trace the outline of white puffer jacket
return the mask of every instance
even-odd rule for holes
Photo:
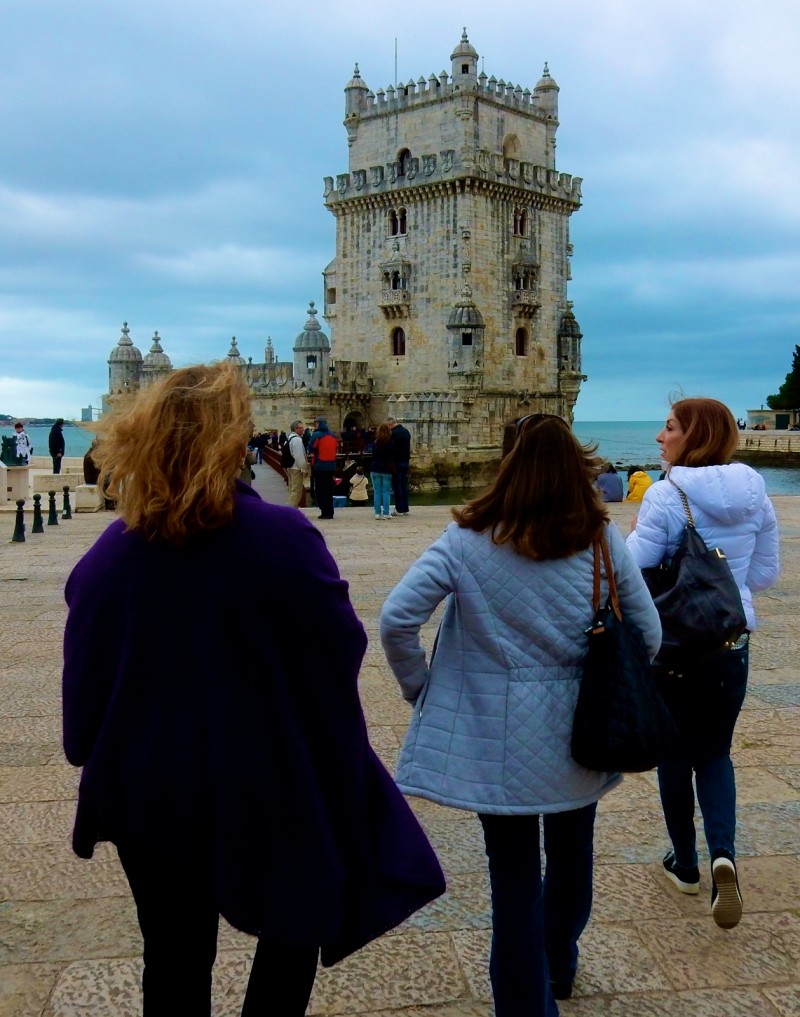
[[[721,466],[695,467],[674,466],[669,477],[686,493],[698,532],[709,547],[718,546],[725,552],[741,595],[749,630],[757,626],[751,594],[776,584],[779,572],[779,553],[777,523],[773,506],[766,492],[762,476],[742,462]],[[640,568],[655,566],[673,555],[681,539],[686,522],[685,511],[679,493],[668,479],[654,484],[645,493],[635,530],[627,537],[627,546]]]

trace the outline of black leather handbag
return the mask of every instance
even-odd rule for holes
[[[655,662],[660,667],[680,672],[681,666],[712,660],[729,650],[745,631],[747,623],[739,591],[724,552],[718,547],[708,548],[696,529],[687,497],[683,490],[668,477],[681,496],[687,520],[682,539],[674,556],[657,567],[643,569],[642,573],[660,615],[662,626],[662,645]]]
[[[641,772],[655,768],[669,751],[677,735],[672,717],[658,691],[651,667],[649,654],[641,630],[623,617],[619,603],[613,569],[606,538],[594,543],[593,625],[587,630],[588,650],[575,711],[571,743],[571,755],[576,762],[589,769],[608,772]],[[608,599],[604,607],[600,609],[600,556],[601,550],[609,589]]]

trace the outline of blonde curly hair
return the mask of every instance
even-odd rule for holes
[[[114,500],[129,529],[140,531],[147,539],[181,545],[197,533],[220,528],[233,518],[235,480],[241,468],[247,440],[251,432],[249,391],[237,367],[224,362],[209,366],[197,365],[181,369],[117,405],[97,426],[99,442],[92,456],[100,470],[99,484],[106,486],[106,495]]]

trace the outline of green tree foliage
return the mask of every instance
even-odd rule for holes
[[[781,385],[777,394],[769,395],[766,400],[769,407],[776,410],[796,409],[800,408],[800,345],[796,345],[793,354],[791,371],[786,375],[784,384]]]

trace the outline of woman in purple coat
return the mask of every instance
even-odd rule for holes
[[[250,429],[249,392],[235,367],[188,367],[147,389],[106,423],[96,457],[121,514],[74,569],[68,581],[63,692],[65,752],[71,763],[83,767],[72,846],[79,856],[89,858],[99,840],[115,843],[135,900],[144,941],[144,1015],[208,1016],[219,916],[259,939],[242,1014],[264,1014],[277,999],[283,1017],[305,1014],[318,961],[331,965],[398,923],[444,891],[442,872],[420,826],[369,745],[356,684],[367,639],[349,601],[348,589],[316,528],[294,509],[268,505],[237,479]],[[260,603],[264,622],[255,641],[241,639],[242,605]],[[309,640],[307,604],[312,603],[313,638]]]

